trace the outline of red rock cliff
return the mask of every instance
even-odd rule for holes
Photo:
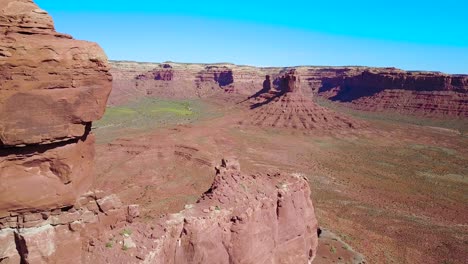
[[[327,78],[323,78],[322,85],[318,90],[319,94],[333,101],[344,102],[355,108],[362,110],[375,111],[390,110],[406,114],[411,114],[429,116],[441,116],[468,117],[468,76],[460,75],[450,75],[434,72],[406,72],[395,69],[388,69],[374,70],[370,69],[353,76],[342,76]]]
[[[149,76],[165,76],[167,70],[159,64],[128,62],[112,62],[112,74],[117,77],[114,83],[114,89],[110,100],[114,105],[127,100],[130,95],[169,97],[173,98],[202,97],[217,91],[226,91],[246,95],[251,95],[261,90],[265,75],[271,76],[273,87],[281,90],[286,86],[283,77],[292,69],[300,82],[295,85],[308,97],[317,95],[338,102],[342,102],[351,107],[369,111],[389,111],[420,116],[439,117],[468,117],[468,75],[452,75],[435,72],[409,72],[393,68],[349,67],[322,67],[302,66],[290,68],[261,68],[228,64],[191,64],[169,63],[172,70],[170,80],[166,78],[153,78],[149,80],[135,80],[138,75]],[[225,82],[219,82],[220,75],[223,74]]]
[[[40,9],[31,0],[0,0],[0,216],[10,213],[63,207],[73,205],[77,197],[88,189],[92,182],[92,163],[94,155],[94,136],[90,134],[91,122],[100,118],[104,113],[107,99],[111,89],[111,76],[108,72],[107,57],[96,43],[74,40],[69,36],[55,32],[52,20],[46,12]]]
[[[219,168],[211,188],[193,205],[186,205],[185,209],[179,213],[170,215],[148,226],[135,223],[125,228],[133,230],[131,236],[123,237],[117,234],[108,234],[115,242],[124,244],[130,240],[133,254],[128,254],[117,247],[109,249],[102,243],[91,253],[86,253],[89,263],[96,263],[165,263],[169,264],[184,263],[204,263],[208,264],[229,263],[281,263],[286,264],[311,263],[317,253],[318,240],[317,229],[318,225],[310,195],[310,190],[307,179],[297,175],[281,174],[262,174],[246,175],[241,173],[239,163],[234,159],[224,160]]]

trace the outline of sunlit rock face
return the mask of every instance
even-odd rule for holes
[[[111,87],[112,78],[108,71],[107,57],[96,43],[75,40],[70,36],[56,32],[51,17],[31,0],[0,0],[0,263],[80,263],[81,237],[78,226],[86,222],[96,222],[99,211],[96,202],[88,208],[77,205],[77,199],[86,193],[93,183],[94,137],[91,133],[91,122],[98,119],[103,115]]]
[[[77,197],[90,187],[93,178],[94,136],[90,134],[91,122],[98,119],[103,115],[111,87],[111,77],[109,73],[106,55],[98,45],[90,42],[74,40],[69,36],[55,32],[51,17],[30,0],[0,0],[0,191],[0,216],[12,212],[48,209],[73,205]]]

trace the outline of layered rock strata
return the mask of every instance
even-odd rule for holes
[[[138,205],[123,206],[119,199],[114,195],[106,196],[100,190],[83,194],[73,206],[57,209],[23,213],[12,213],[7,217],[0,218],[0,263],[16,264],[23,263],[87,263],[83,258],[83,253],[94,239],[111,227],[116,227],[132,221],[139,216],[139,209]]]
[[[75,40],[70,36],[55,32],[52,18],[30,0],[0,0],[0,263],[81,263],[84,224],[99,227],[132,219],[127,214],[128,209],[124,208],[115,196],[103,197],[101,192],[88,192],[94,180],[94,137],[91,132],[91,122],[98,119],[103,115],[111,88],[111,78],[105,54],[96,43]]]
[[[229,64],[189,64],[167,63],[158,64],[130,62],[112,62],[112,66],[111,72],[114,78],[113,87],[113,91],[109,100],[110,105],[119,105],[135,99],[147,96],[179,99],[207,97],[212,96],[225,91],[247,95],[254,93],[262,88],[262,83],[265,78],[266,73],[251,67],[245,66],[237,66]]]
[[[114,84],[115,88],[110,99],[111,104],[118,104],[139,96],[153,96],[173,98],[193,98],[210,96],[217,92],[222,91],[244,95],[251,95],[262,89],[266,74],[271,77],[273,87],[281,89],[281,77],[293,69],[300,80],[298,87],[302,89],[303,94],[310,97],[316,95],[357,109],[369,111],[386,111],[432,117],[468,117],[468,75],[452,75],[434,72],[405,71],[393,68],[349,67],[321,67],[303,66],[288,68],[261,68],[228,64],[190,64],[172,63],[158,64],[130,62],[112,62],[112,73],[116,78]],[[167,66],[171,67],[171,79],[157,76],[166,76]],[[229,80],[218,83],[220,73],[228,74],[221,80]],[[154,77],[144,80],[140,79],[139,75]]]
[[[405,113],[428,116],[443,116],[468,117],[468,77],[463,75],[448,75],[439,73],[423,72],[405,72],[391,69],[386,71],[365,71],[355,76],[346,77],[324,78],[322,87],[317,91],[325,97],[333,101],[349,103],[354,108],[362,110],[373,111],[391,110],[395,112]]]
[[[94,137],[90,132],[92,121],[100,118],[104,113],[107,99],[111,89],[111,76],[108,71],[107,58],[98,45],[90,42],[74,40],[69,36],[55,32],[52,20],[47,13],[28,0],[0,0],[0,7],[0,217],[15,213],[54,209],[73,205],[78,196],[89,189],[93,180]]]

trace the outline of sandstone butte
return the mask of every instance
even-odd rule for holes
[[[293,175],[243,175],[236,160],[224,160],[218,169],[213,185],[195,205],[188,205],[184,211],[150,224],[143,224],[139,219],[139,205],[123,205],[117,196],[92,189],[93,177],[94,137],[91,131],[91,123],[103,115],[112,83],[106,56],[97,44],[75,40],[70,36],[55,32],[52,20],[49,15],[30,0],[0,0],[0,256],[0,263],[243,263],[310,263],[316,254],[318,241],[316,220],[307,180]],[[123,234],[120,243],[126,248],[136,248],[137,255],[123,254],[123,250],[105,251],[104,244],[95,242],[124,227],[137,231],[135,235]],[[215,79],[219,83],[231,82],[229,75],[221,74]]]
[[[267,76],[262,90],[250,97],[252,103],[251,108],[253,112],[245,123],[263,127],[280,127],[294,129],[328,131],[333,130],[338,131],[342,130],[359,128],[365,126],[364,122],[356,120],[352,118],[317,105],[310,96],[303,95],[301,84],[301,80],[294,69],[293,69],[278,78],[278,91],[271,89],[269,76]]]
[[[136,97],[146,96],[169,97],[167,98],[206,97],[212,95],[222,88],[224,91],[248,96],[262,90],[262,81],[266,75],[270,76],[272,86],[277,88],[283,75],[291,70],[295,70],[295,74],[301,81],[299,85],[304,95],[309,97],[316,96],[339,103],[345,106],[360,110],[376,112],[387,111],[407,115],[442,118],[468,118],[468,75],[451,75],[438,72],[414,71],[406,71],[394,68],[383,68],[352,66],[334,67],[312,66],[303,66],[283,68],[277,67],[257,67],[229,64],[189,64],[169,62],[163,63],[144,63],[124,61],[112,61],[111,66],[111,72],[114,77],[113,91],[109,99],[109,105],[118,105]]]

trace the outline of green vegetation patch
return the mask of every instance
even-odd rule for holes
[[[146,98],[125,105],[108,107],[102,119],[93,123],[93,128],[97,138],[98,142],[103,143],[108,142],[118,137],[137,132],[145,132],[156,128],[174,125],[185,124],[194,122],[204,117],[210,116],[208,112],[207,106],[198,100],[165,100],[154,98]]]

